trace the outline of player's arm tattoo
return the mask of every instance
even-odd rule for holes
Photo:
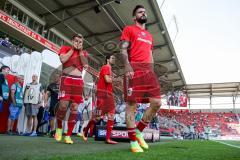
[[[128,50],[130,46],[130,43],[127,41],[121,41],[119,46],[120,48],[121,60],[124,65],[125,65],[129,64],[128,55]]]

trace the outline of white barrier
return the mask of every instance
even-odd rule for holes
[[[55,53],[49,50],[45,50],[47,49],[43,50],[42,55],[42,62],[47,64],[53,67],[54,68],[59,68],[61,65],[61,63],[58,55]]]
[[[35,74],[39,77],[38,81],[40,80],[40,76],[43,63],[44,64],[46,64],[56,69],[56,68],[61,69],[61,63],[58,55],[55,53],[49,50],[46,49],[42,51],[42,53],[33,51],[31,54],[25,53],[19,56],[17,55],[13,55],[12,57],[8,57],[0,58],[0,64],[6,65],[10,67],[11,71],[16,72],[13,74],[20,75],[24,75],[24,89],[26,84],[31,82],[32,80],[32,75]],[[24,132],[26,127],[26,123],[27,119],[25,115],[25,111],[23,107],[18,120],[18,126],[17,124],[18,132]],[[93,80],[92,75],[87,72],[83,71],[83,78],[86,83],[85,84],[86,90],[84,91],[88,93],[91,89]],[[91,113],[92,108],[88,108],[88,109]],[[78,131],[76,127],[75,132]],[[93,105],[88,105],[91,106]]]
[[[10,67],[11,67],[11,57],[4,57],[2,60],[2,64],[6,65]]]

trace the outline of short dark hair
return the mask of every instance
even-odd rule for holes
[[[144,8],[144,6],[142,5],[138,5],[136,6],[135,6],[134,10],[133,8],[132,16],[135,16],[136,12],[139,8]]]
[[[107,60],[109,60],[112,55],[110,54],[106,56],[105,62],[107,65]]]
[[[1,73],[4,69],[8,68],[10,71],[10,67],[5,65],[3,65],[4,66],[1,66],[0,71]]]
[[[76,37],[83,39],[81,38],[83,38],[82,34],[75,34],[72,36],[72,40]]]

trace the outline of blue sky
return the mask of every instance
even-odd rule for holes
[[[240,4],[240,0],[165,0],[164,4],[160,10],[162,13],[172,40],[177,33],[177,36],[173,44],[185,77],[187,84],[208,83],[231,82],[240,82],[240,76],[239,66],[240,56]],[[176,32],[176,26],[172,16],[176,17],[179,33]],[[160,6],[163,0],[158,0]]]

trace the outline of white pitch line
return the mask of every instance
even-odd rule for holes
[[[236,148],[239,148],[240,150],[240,146],[237,146],[229,144],[224,142],[213,140],[212,141],[216,142],[229,146]]]

